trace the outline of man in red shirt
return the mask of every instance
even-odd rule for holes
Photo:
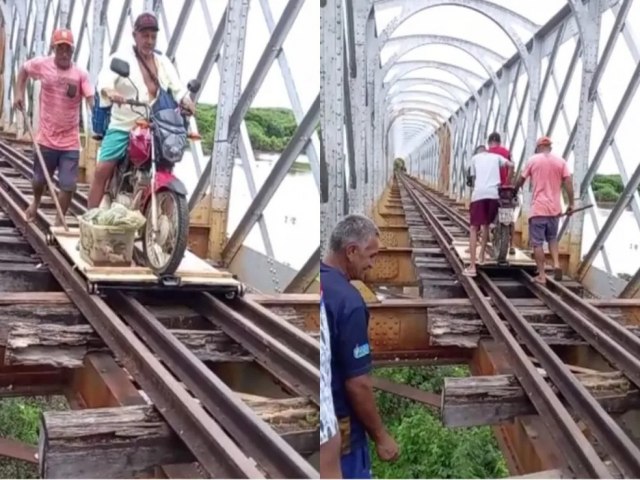
[[[529,234],[538,270],[538,274],[534,279],[537,283],[546,284],[545,267],[545,256],[543,248],[544,242],[548,243],[554,269],[554,278],[558,281],[562,279],[563,272],[560,266],[559,257],[558,233],[559,219],[562,212],[561,200],[562,196],[562,186],[566,190],[569,201],[567,213],[571,212],[574,207],[574,197],[572,177],[565,160],[551,152],[552,143],[550,138],[541,136],[536,145],[536,153],[528,161],[521,175],[516,184],[516,188],[521,188],[530,177],[533,191],[532,206],[529,218]]]
[[[489,135],[488,140],[488,150],[489,152],[498,154],[510,161],[512,161],[510,151],[501,145],[501,138],[499,132],[494,132]],[[509,186],[511,185],[509,177],[509,170],[506,166],[500,167],[501,186]]]
[[[65,29],[58,29],[53,32],[51,44],[53,49],[53,56],[36,57],[25,62],[19,70],[15,94],[14,107],[24,112],[26,84],[29,77],[41,82],[39,127],[33,140],[38,143],[50,177],[57,169],[60,191],[58,196],[63,216],[69,208],[76,186],[78,173],[80,142],[79,130],[80,122],[80,104],[84,98],[90,109],[93,104],[94,88],[91,83],[87,72],[73,63],[74,42],[72,32]],[[43,170],[34,152],[33,189],[33,200],[26,212],[27,221],[34,221],[46,184]],[[61,225],[62,219],[56,217],[56,225]]]
[[[501,135],[497,132],[492,132],[488,138],[488,145],[489,147],[487,151],[493,153],[500,155],[510,162],[512,162],[510,151],[501,145]],[[512,185],[509,172],[510,170],[508,165],[500,166],[500,187],[508,187]],[[510,256],[515,254],[515,249],[511,243],[509,252]],[[513,241],[513,236],[511,236],[511,242]]]

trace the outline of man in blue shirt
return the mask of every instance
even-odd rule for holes
[[[341,220],[332,232],[329,243],[329,251],[321,265],[321,282],[325,309],[331,337],[331,363],[332,389],[335,413],[339,424],[342,442],[341,449],[341,467],[344,478],[371,478],[371,463],[368,447],[367,436],[375,443],[378,456],[385,461],[395,460],[398,455],[398,447],[395,441],[385,429],[376,406],[371,375],[371,356],[368,335],[369,313],[363,298],[350,281],[355,280],[364,281],[366,272],[371,268],[380,246],[378,229],[370,219],[359,215],[349,215]]]

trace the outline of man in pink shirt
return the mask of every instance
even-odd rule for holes
[[[40,147],[48,171],[51,176],[58,170],[59,188],[60,192],[58,197],[63,214],[68,210],[77,181],[80,143],[79,132],[81,102],[84,97],[91,109],[93,105],[94,89],[90,81],[88,73],[72,63],[74,44],[72,32],[65,29],[58,29],[53,32],[52,40],[53,56],[34,58],[25,62],[19,70],[14,107],[24,111],[24,99],[27,79],[32,78],[41,81],[39,127],[34,140]],[[34,195],[33,201],[26,211],[27,221],[34,221],[46,184],[44,174],[34,151],[33,191]],[[56,218],[56,225],[61,225],[61,219]]]
[[[530,240],[534,250],[534,255],[538,270],[535,281],[542,284],[546,284],[545,267],[545,257],[543,247],[544,242],[548,242],[554,268],[554,277],[557,281],[562,279],[562,272],[559,261],[559,253],[557,237],[558,232],[559,218],[562,212],[561,201],[561,189],[564,184],[569,200],[568,211],[569,213],[574,207],[572,178],[565,160],[551,153],[551,140],[547,137],[542,137],[537,141],[536,148],[537,153],[530,158],[521,176],[516,183],[516,190],[525,184],[526,179],[530,177],[533,190],[532,207],[529,220],[529,230]]]

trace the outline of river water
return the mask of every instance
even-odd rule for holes
[[[308,168],[309,163],[306,156],[300,154],[296,163],[281,184],[265,210],[264,215],[275,259],[297,270],[301,268],[320,243],[319,193],[312,173]],[[241,160],[237,158],[233,169],[227,233],[232,233],[251,203],[252,198],[250,194]],[[195,188],[198,178],[191,153],[187,151],[176,169],[176,174],[184,183],[189,193]],[[254,181],[258,192],[278,157],[278,154],[259,154],[256,158],[253,170]],[[266,253],[260,230],[257,223],[243,244],[262,253]],[[204,169],[205,160],[200,168]]]
[[[617,221],[605,244],[606,251],[614,276],[620,273],[635,274],[640,266],[640,229],[632,211],[626,210]],[[596,235],[590,216],[586,214],[585,220],[582,249],[583,255],[587,253]],[[608,209],[596,209],[601,228],[603,226],[610,212]],[[606,270],[601,252],[594,261],[593,265],[605,271]]]

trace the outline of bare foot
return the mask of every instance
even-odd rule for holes
[[[25,212],[26,220],[29,224],[30,223],[34,221],[36,217],[36,213],[37,209],[36,205],[32,203],[27,209]]]
[[[541,285],[546,285],[546,277],[541,275],[539,275],[533,278],[534,282],[535,282]]]

